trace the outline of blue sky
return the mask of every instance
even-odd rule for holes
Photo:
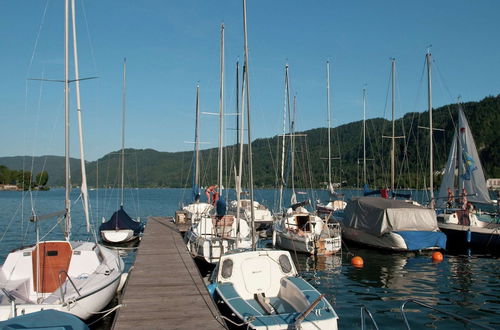
[[[496,0],[388,1],[314,1],[248,0],[248,15],[253,138],[269,137],[280,133],[284,88],[284,65],[289,62],[292,92],[297,96],[297,130],[326,126],[325,61],[331,60],[331,89],[334,126],[362,119],[362,88],[366,83],[368,92],[368,118],[384,116],[391,56],[397,59],[397,118],[408,112],[426,110],[425,80],[422,76],[426,47],[431,44],[434,62],[434,103],[435,107],[454,102],[459,94],[464,101],[477,101],[486,96],[500,94],[500,19],[500,2]],[[242,2],[235,0],[193,1],[77,0],[77,20],[81,77],[100,76],[95,80],[82,82],[81,87],[87,160],[95,160],[120,147],[122,64],[123,57],[127,57],[127,94],[126,147],[151,148],[161,151],[191,150],[193,137],[196,83],[200,82],[202,111],[215,112],[219,109],[219,48],[220,24],[224,21],[226,37],[225,112],[235,112],[235,61],[243,58]],[[0,102],[2,120],[0,156],[63,154],[63,90],[61,84],[27,81],[27,77],[63,79],[63,0],[1,0],[0,5]],[[206,148],[217,147],[218,119],[213,116],[202,116],[201,136]],[[76,141],[76,109],[72,105],[72,156],[79,156]],[[225,143],[234,144],[234,131],[227,130]],[[226,127],[235,128],[234,116],[228,116]]]

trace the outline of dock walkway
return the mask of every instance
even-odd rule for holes
[[[223,322],[220,318],[218,310],[210,296],[195,264],[184,244],[181,236],[175,226],[170,220],[172,218],[149,217],[137,254],[133,269],[130,273],[121,302],[123,306],[118,310],[113,327],[114,330],[131,329],[224,329]]]

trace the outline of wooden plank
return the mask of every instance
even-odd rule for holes
[[[137,254],[133,270],[129,273],[129,278],[122,297],[122,306],[118,311],[112,328],[118,330],[127,329],[223,329],[224,327],[217,308],[210,296],[199,272],[187,249],[175,224],[171,223],[171,218],[149,217]]]

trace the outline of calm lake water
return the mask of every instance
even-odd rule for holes
[[[445,253],[445,260],[440,263],[432,262],[430,253],[391,253],[347,245],[339,256],[324,257],[296,256],[296,263],[301,275],[326,295],[340,317],[339,327],[346,329],[361,328],[360,308],[365,305],[372,314],[380,329],[406,329],[400,311],[401,304],[409,299],[416,299],[444,311],[451,312],[493,328],[500,329],[500,263],[497,257],[467,253]],[[35,241],[34,227],[28,220],[33,208],[39,216],[64,209],[64,189],[53,189],[46,192],[12,192],[0,191],[0,256],[2,264],[9,251]],[[125,208],[131,216],[145,219],[149,216],[172,216],[182,200],[189,201],[191,196],[190,190],[180,189],[125,189]],[[412,329],[477,329],[471,326],[410,302],[405,310]],[[98,227],[102,217],[108,218],[119,206],[119,191],[115,189],[101,189],[90,192],[91,210],[94,226]],[[92,239],[92,235],[86,234],[82,216],[81,203],[78,199],[78,192],[73,190],[72,197],[77,201],[73,203],[73,239]],[[43,236],[47,239],[62,239],[61,229],[53,218],[41,222]],[[273,209],[277,193],[272,190],[256,190],[255,195],[257,200]],[[366,265],[362,268],[354,268],[349,263],[353,255],[361,255]],[[123,250],[123,256],[128,268],[134,261],[134,250]],[[112,321],[108,319],[92,327],[98,329],[108,329]],[[316,190],[314,199],[326,197],[326,192]],[[356,195],[357,191],[345,191],[346,198]],[[424,200],[425,196],[417,192],[415,200]],[[367,320],[367,329],[374,329]],[[298,200],[306,198],[299,194]]]

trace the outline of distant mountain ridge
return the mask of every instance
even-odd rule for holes
[[[125,178],[127,187],[191,187],[193,151],[161,152],[151,149],[126,149]],[[396,135],[407,137],[397,141],[398,186],[419,188],[424,187],[428,171],[428,131],[417,127],[428,127],[428,112],[421,113],[407,113],[397,121]],[[488,97],[478,102],[470,102],[463,104],[464,109],[477,145],[481,160],[487,177],[500,177],[500,95]],[[332,156],[337,157],[340,152],[341,160],[333,160],[333,181],[342,182],[351,187],[360,185],[360,169],[362,120],[332,128]],[[296,181],[308,186],[320,187],[327,177],[327,149],[327,128],[317,128],[303,132],[307,137],[297,142],[296,163]],[[389,179],[389,139],[382,139],[382,135],[390,135],[390,121],[380,118],[374,118],[366,121],[368,145],[367,157],[376,161],[369,161],[369,173],[368,182],[374,186],[385,186]],[[256,187],[276,187],[278,136],[258,139],[253,142],[254,179]],[[454,121],[450,120],[450,113],[455,121],[457,105],[453,104],[433,110],[434,127],[445,130],[434,132],[435,154],[435,168],[438,172],[444,166],[453,134]],[[87,163],[87,177],[90,186],[117,186],[120,172],[119,151],[114,151],[96,161]],[[60,186],[64,184],[64,158],[60,156],[42,156],[33,158],[33,176],[45,169],[49,174],[49,186]],[[217,181],[217,148],[201,150],[201,181],[203,186],[213,184]],[[32,157],[0,157],[0,164],[16,170],[30,170]],[[226,186],[234,186],[234,174],[231,179],[232,160],[236,154],[234,146],[227,146],[225,150],[228,163],[228,178]],[[72,181],[75,186],[80,184],[80,165],[78,159],[71,159]],[[306,182],[304,172],[313,179]]]

